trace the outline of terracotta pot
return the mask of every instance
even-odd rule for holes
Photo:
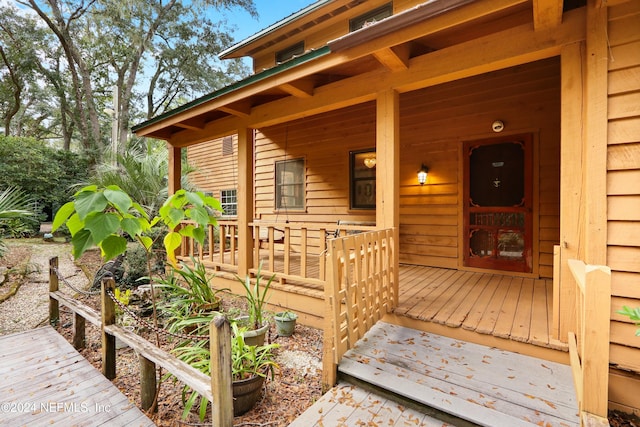
[[[234,416],[238,416],[243,414],[253,408],[261,396],[262,388],[265,378],[256,374],[255,376],[245,380],[233,381],[232,386],[234,399],[233,404]]]

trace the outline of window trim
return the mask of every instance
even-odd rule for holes
[[[274,161],[274,207],[275,211],[304,211],[306,207],[306,164],[304,157],[282,160]],[[290,184],[283,184],[289,186],[300,186],[300,193],[301,205],[289,206],[283,205],[285,206],[279,205],[279,201],[281,192],[280,188],[284,185],[280,183],[278,171],[280,165],[296,162],[301,164],[301,181]]]

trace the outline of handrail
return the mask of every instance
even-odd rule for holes
[[[581,425],[593,425],[594,421],[607,426],[608,400],[609,362],[610,330],[611,283],[611,270],[608,266],[594,265],[588,265],[580,260],[571,259],[566,262],[576,282],[576,303],[577,319],[576,332],[569,332],[569,347],[570,357],[577,397],[581,413]]]
[[[325,321],[323,351],[323,389],[327,390],[336,383],[336,368],[342,357],[375,323],[397,306],[398,298],[398,285],[396,281],[396,254],[394,250],[395,228],[361,233],[332,239],[328,242],[327,281],[325,288]]]
[[[85,327],[85,319],[100,328],[102,333],[102,372],[109,380],[116,377],[116,350],[115,341],[116,337],[135,350],[140,355],[140,370],[141,404],[144,410],[152,409],[155,402],[156,390],[156,365],[161,366],[182,382],[211,402],[212,420],[214,426],[232,427],[233,421],[233,406],[231,368],[231,352],[230,348],[231,336],[228,320],[221,316],[214,318],[210,325],[211,376],[203,373],[140,336],[115,324],[115,304],[108,292],[114,293],[115,283],[111,276],[102,280],[101,309],[100,313],[85,305],[68,297],[59,291],[57,271],[58,259],[54,257],[50,259],[49,306],[50,323],[55,324],[59,319],[59,305],[61,304],[71,309],[74,314],[74,328],[73,342],[76,349],[84,348]]]

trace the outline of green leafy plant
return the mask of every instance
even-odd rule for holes
[[[287,310],[286,311],[278,313],[275,314],[275,317],[282,320],[296,320],[298,316],[297,315],[297,314],[291,311]]]
[[[262,280],[261,269],[262,265],[260,263],[254,283],[252,285],[250,276],[247,276],[243,279],[236,275],[237,280],[242,284],[245,290],[245,296],[248,306],[249,322],[253,327],[254,329],[258,329],[264,325],[264,311],[267,301],[268,292],[275,277],[275,274],[271,276],[265,285],[260,284]]]
[[[237,381],[246,379],[256,376],[266,377],[270,375],[272,380],[279,366],[275,360],[274,350],[278,348],[279,344],[271,344],[260,346],[252,346],[245,343],[243,333],[245,328],[240,328],[237,324],[232,322],[231,350],[232,372],[232,380]],[[211,364],[208,340],[201,340],[197,341],[185,340],[172,351],[179,359],[207,375],[211,375]],[[182,417],[186,418],[196,404],[200,406],[198,412],[201,422],[205,419],[209,402],[197,392],[186,386],[182,389],[182,398],[184,406]],[[211,320],[215,314],[202,317]]]
[[[623,306],[622,309],[617,311],[618,314],[621,314],[630,318],[630,320],[634,321],[636,326],[640,326],[640,307],[637,307],[633,309],[627,306]],[[640,336],[640,328],[638,328],[635,333],[636,336]]]
[[[183,237],[192,237],[202,245],[208,224],[217,224],[214,211],[223,211],[219,201],[200,192],[188,192],[181,189],[167,199],[159,211],[159,216],[150,219],[141,205],[133,201],[130,196],[118,187],[113,185],[102,188],[92,185],[83,188],[74,195],[74,199],[61,207],[56,214],[53,223],[53,232],[65,223],[70,231],[74,257],[78,258],[90,247],[94,245],[98,246],[104,259],[109,260],[127,251],[127,237],[139,242],[148,253],[153,246],[152,228],[159,224],[166,226],[169,231],[165,236],[163,241],[169,260],[176,264],[175,251],[180,245]],[[190,221],[188,225],[179,227],[183,221]]]
[[[270,374],[272,380],[276,369],[280,368],[275,359],[274,350],[280,346],[273,343],[260,346],[246,345],[243,332],[247,329],[239,327],[236,322],[232,322],[231,354],[232,366],[232,379],[235,381],[247,379],[254,376],[259,376],[266,377]]]

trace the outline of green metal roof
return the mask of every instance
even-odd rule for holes
[[[263,80],[330,53],[332,51],[327,45],[316,50],[312,50],[290,60],[256,74],[250,76],[233,84],[220,89],[202,97],[196,99],[172,110],[166,112],[146,121],[132,127],[132,131],[136,132],[141,129],[156,123],[222,96],[243,88],[255,83]],[[322,0],[326,2],[332,0]]]

